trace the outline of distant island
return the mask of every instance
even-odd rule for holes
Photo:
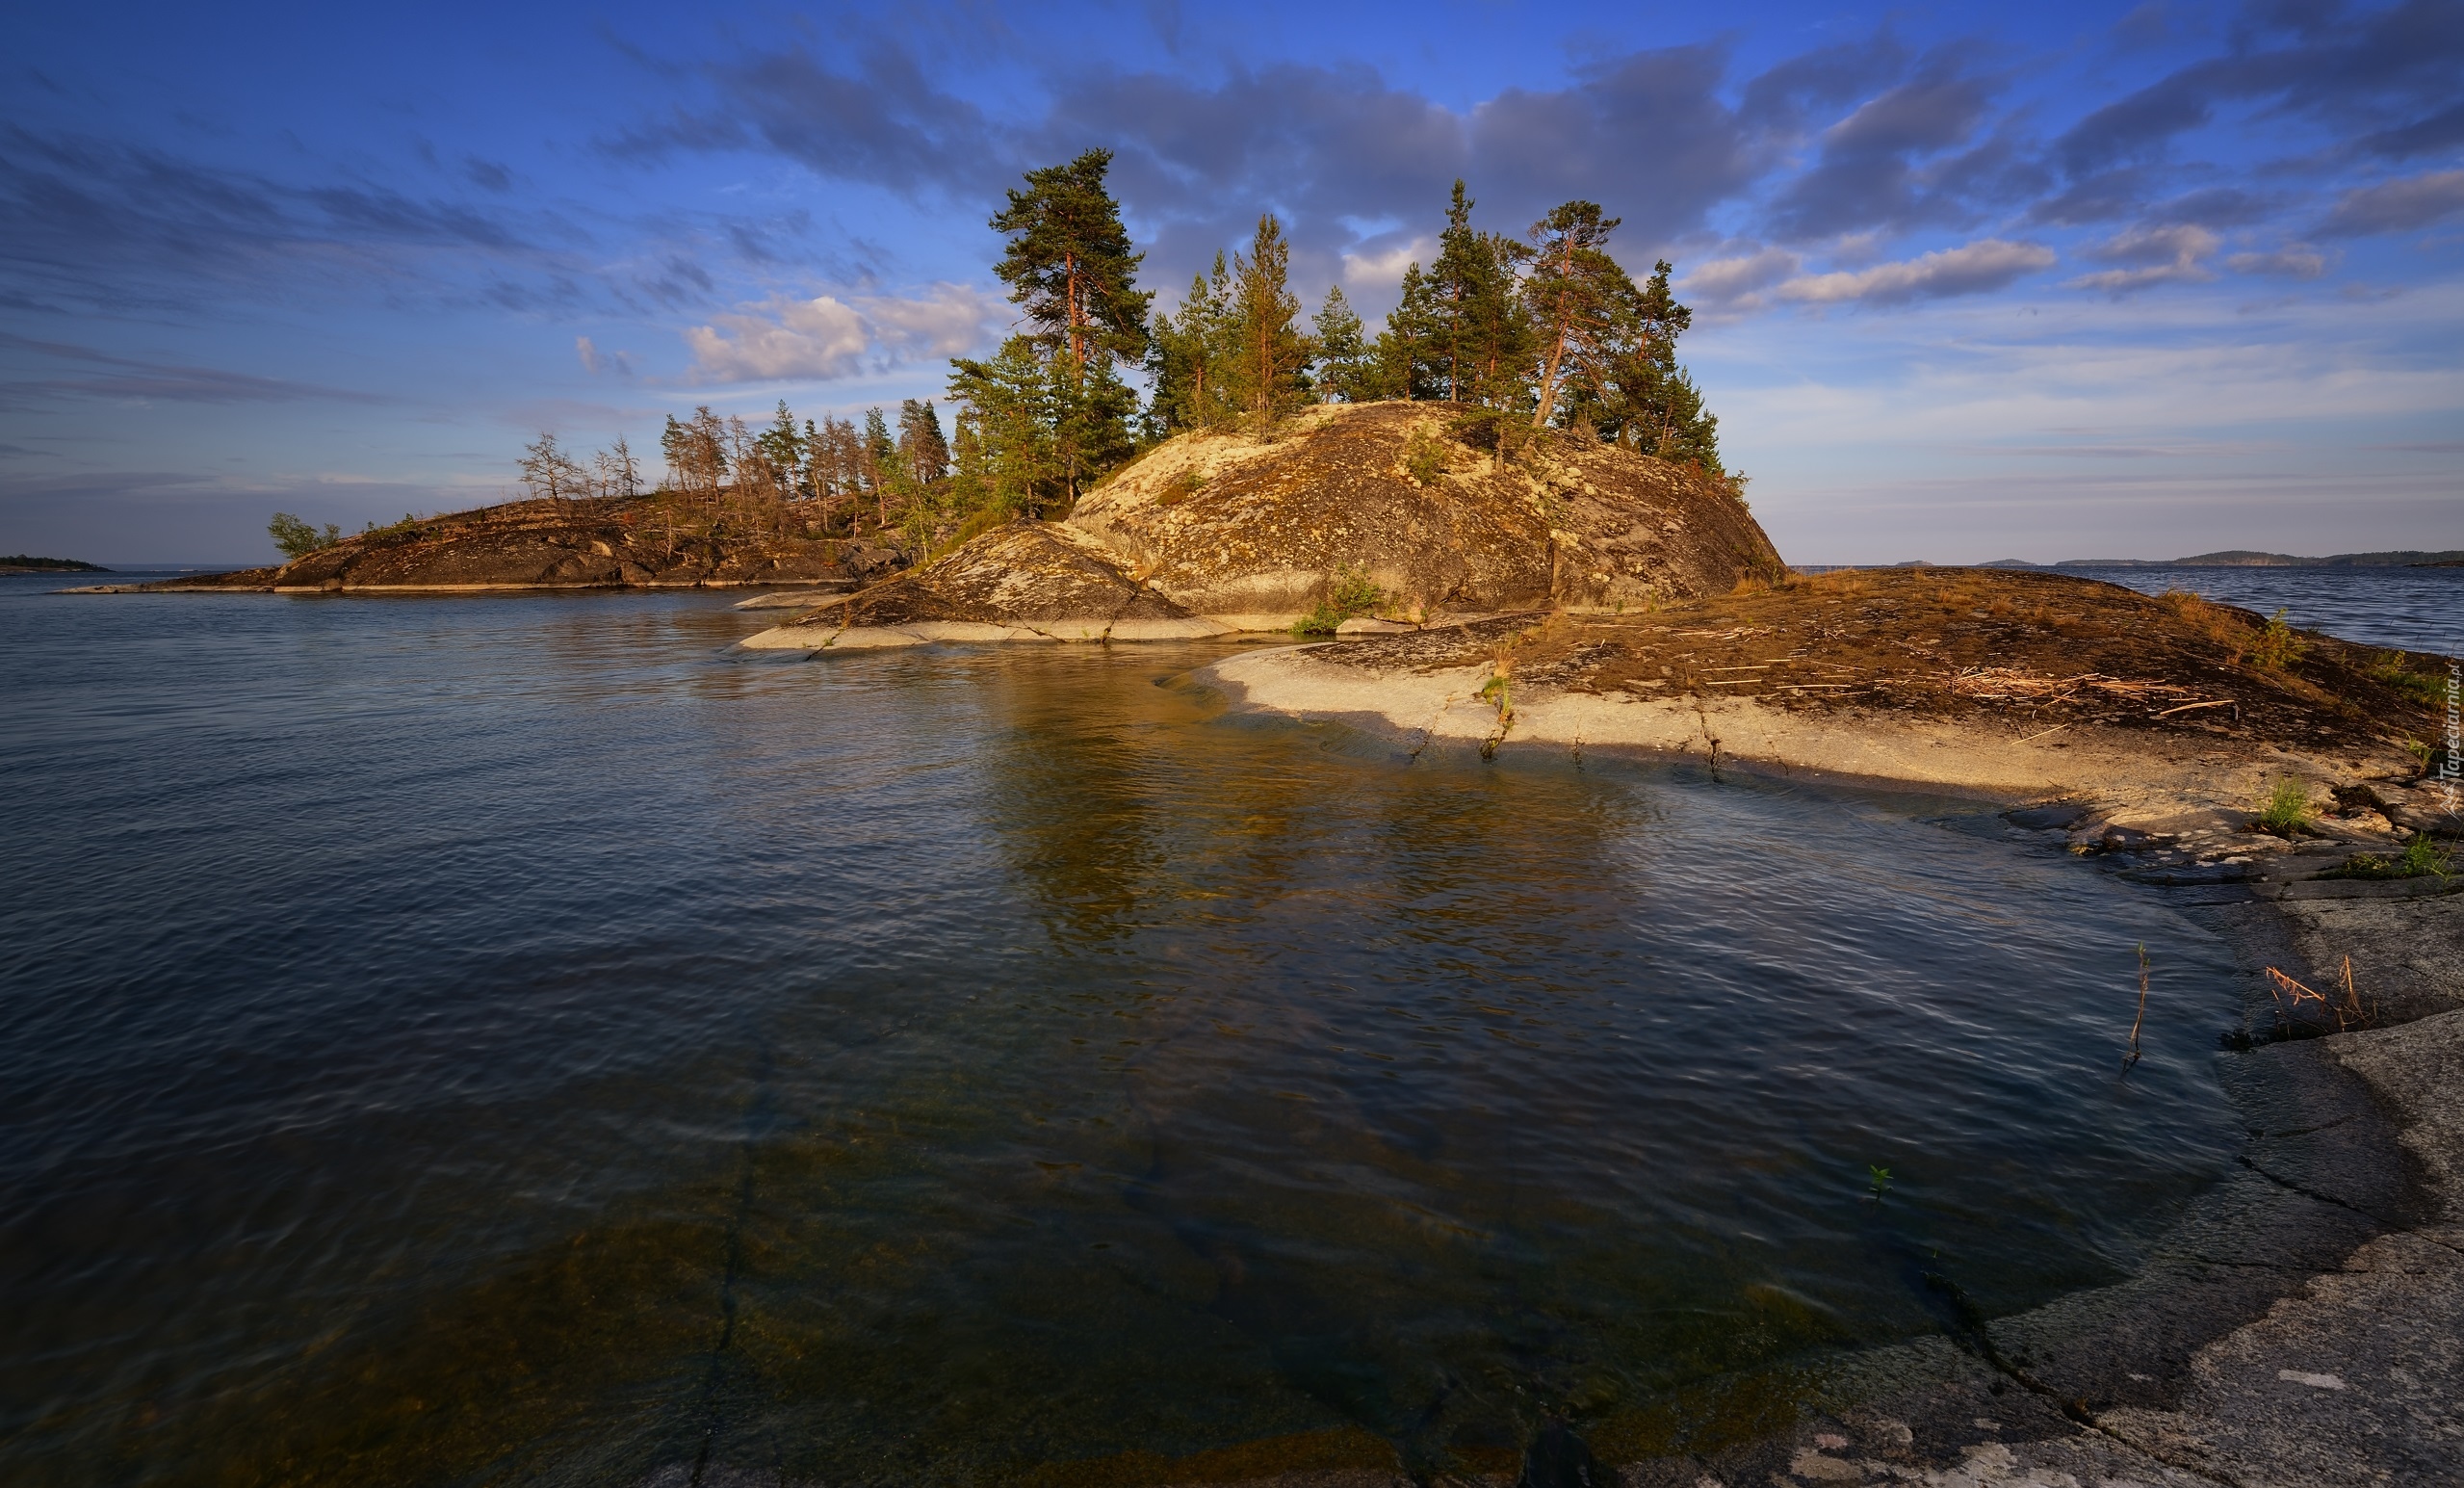
[[[0,573],[61,572],[112,572],[107,567],[79,561],[22,555],[0,556]]]
[[[2342,554],[2322,557],[2308,557],[2245,550],[2228,550],[2171,560],[2104,559],[2062,561],[2047,565],[2009,558],[1974,566],[2000,568],[2205,567],[2263,567],[2464,566],[2464,550],[2428,551],[2407,550]]]

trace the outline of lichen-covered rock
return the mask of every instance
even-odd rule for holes
[[[1320,605],[1346,569],[1381,590],[1380,614],[1414,624],[1446,615],[1541,608],[1607,611],[1730,589],[1744,576],[1779,577],[1783,565],[1768,538],[1724,483],[1695,471],[1565,433],[1540,435],[1503,458],[1463,438],[1465,411],[1447,405],[1390,403],[1311,407],[1263,436],[1233,431],[1186,434],[1162,445],[1084,498],[1065,523],[1016,523],[981,536],[924,569],[898,576],[746,642],[759,647],[824,644],[826,631],[866,632],[866,644],[900,643],[888,638],[963,639],[951,626],[1118,639],[1283,629]]]
[[[1316,407],[1290,421],[1270,440],[1232,432],[1184,435],[1157,449],[1080,502],[1067,525],[1096,536],[1138,578],[1187,611],[1232,622],[1279,627],[1319,604],[1337,566],[1357,565],[1388,595],[1390,613],[1536,608],[1606,609],[1728,589],[1743,576],[1777,577],[1781,560],[1756,523],[1724,485],[1692,470],[1569,434],[1547,433],[1503,460],[1454,432],[1462,410],[1433,404],[1386,403]]]

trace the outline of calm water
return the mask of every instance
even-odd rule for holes
[[[2284,608],[2289,622],[2360,642],[2449,656],[2464,655],[2464,568],[2275,568],[2271,567],[2150,568],[2122,567],[2062,570],[2121,585],[2151,594],[2176,587],[2269,615]]]
[[[1223,649],[957,648],[804,663],[729,653],[760,621],[701,595],[417,599],[61,598],[0,592],[9,842],[0,872],[0,1477],[12,1483],[681,1483],[744,1469],[834,1484],[1112,1480],[1359,1460],[1499,1462],[1548,1410],[1570,1412],[1608,1452],[1656,1450],[1746,1428],[1823,1351],[1941,1330],[1935,1269],[1997,1315],[2119,1275],[2236,1149],[2216,1048],[2241,999],[2223,949],[2154,896],[2022,843],[1959,802],[1785,790],[1630,765],[1401,758],[1336,729],[1233,721],[1174,677]],[[2144,1063],[2117,1081],[2139,942],[2157,966]]]

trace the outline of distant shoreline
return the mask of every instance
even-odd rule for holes
[[[2065,560],[2045,564],[2012,558],[1978,563],[1935,563],[1922,559],[1889,563],[1800,565],[1809,571],[1843,568],[1972,567],[2047,571],[2110,568],[2380,568],[2464,567],[2464,550],[2400,550],[2309,557],[2244,550],[2228,550],[2170,560],[2112,559]]]
[[[70,573],[107,573],[115,571],[105,566],[80,561],[40,557],[20,554],[0,557],[0,575],[54,574]]]

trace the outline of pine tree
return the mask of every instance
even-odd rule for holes
[[[777,405],[773,422],[758,438],[757,443],[778,482],[783,487],[792,487],[807,457],[804,440],[785,402],[781,400]]]
[[[1300,306],[1288,287],[1289,247],[1272,214],[1260,217],[1248,255],[1234,255],[1231,312],[1236,348],[1227,369],[1228,392],[1236,405],[1256,416],[1271,416],[1300,405],[1307,398],[1310,344],[1296,328]]]
[[[1119,381],[1114,363],[1139,360],[1149,352],[1148,309],[1152,296],[1133,285],[1143,255],[1134,250],[1104,180],[1112,155],[1093,148],[1064,166],[1027,172],[1025,191],[1014,191],[991,224],[1009,238],[997,271],[1036,327],[989,361],[954,360],[951,392],[979,412],[990,478],[1023,511],[1073,505],[1085,482],[1098,478],[1135,451],[1129,421],[1137,412],[1136,398]],[[1031,379],[1020,358],[1041,363]],[[1027,471],[1017,466],[1020,460],[1050,460]],[[972,392],[995,400],[993,405],[973,403]],[[1046,492],[1056,482],[1057,500]]]
[[[953,421],[952,471],[948,484],[952,509],[964,528],[981,515],[997,518],[1008,514],[997,505],[995,488],[989,470],[981,415],[973,408],[961,404]]]
[[[1032,338],[1011,336],[990,359],[954,359],[948,396],[964,404],[981,440],[980,475],[992,503],[1016,515],[1036,515],[1064,498],[1050,396],[1051,374]]]
[[[1137,411],[1136,392],[1121,381],[1109,357],[1102,357],[1083,363],[1063,356],[1049,363],[1045,401],[1051,422],[1051,446],[1062,479],[1062,510],[1075,503],[1085,483],[1128,461],[1136,452],[1129,422]]]
[[[1317,385],[1328,400],[1362,404],[1385,396],[1383,377],[1375,352],[1365,341],[1362,323],[1349,303],[1339,284],[1332,286],[1313,320],[1318,354]]]
[[[1444,364],[1444,398],[1451,402],[1504,405],[1518,400],[1526,385],[1530,332],[1517,289],[1516,268],[1529,251],[1518,241],[1472,228],[1468,218],[1475,203],[1466,196],[1463,180],[1454,183],[1438,256],[1426,276],[1435,309],[1434,338]]]
[[[1478,237],[1467,222],[1473,203],[1466,197],[1464,181],[1455,181],[1447,215],[1447,227],[1440,233],[1439,253],[1429,274],[1431,295],[1438,304],[1436,338],[1445,370],[1443,398],[1450,402],[1462,402],[1468,379],[1465,376],[1466,327],[1470,316],[1466,302],[1477,291],[1480,276],[1475,258]]]
[[[1388,390],[1387,395],[1421,401],[1445,398],[1447,362],[1443,350],[1442,324],[1445,315],[1434,284],[1415,261],[1406,268],[1398,306],[1388,314],[1373,351],[1382,386]]]
[[[1134,288],[1135,273],[1144,255],[1133,250],[1116,201],[1104,187],[1111,151],[1090,149],[1066,165],[1026,172],[1027,190],[1009,192],[1007,205],[989,224],[1011,240],[995,271],[1038,327],[1037,340],[1047,348],[1084,362],[1097,354],[1132,361],[1144,356],[1147,347],[1147,313],[1152,295]]]
[[[885,528],[891,524],[888,509],[888,482],[896,462],[896,450],[881,408],[875,406],[867,409],[861,445],[862,478],[866,489],[875,500],[879,525]]]
[[[1716,418],[1705,410],[1699,390],[1676,359],[1676,342],[1691,326],[1691,309],[1675,300],[1669,282],[1673,266],[1661,259],[1652,277],[1641,287],[1620,274],[1610,309],[1599,323],[1595,348],[1569,359],[1559,424],[1584,423],[1608,439],[1643,453],[1722,474]]]
[[[1217,423],[1226,408],[1224,370],[1237,335],[1227,307],[1231,297],[1230,274],[1223,253],[1217,252],[1211,279],[1205,274],[1196,274],[1177,315],[1157,313],[1149,363],[1154,388],[1153,409],[1155,420],[1167,431],[1206,428]]]
[[[1545,428],[1554,415],[1561,373],[1568,369],[1569,356],[1576,365],[1599,365],[1614,350],[1620,309],[1632,296],[1631,280],[1605,251],[1605,243],[1621,220],[1603,217],[1597,204],[1577,200],[1563,204],[1530,228],[1535,260],[1522,291],[1541,347],[1541,378],[1533,425]]]
[[[918,489],[925,488],[946,478],[951,454],[931,401],[903,400],[898,420],[897,450],[900,465]]]

